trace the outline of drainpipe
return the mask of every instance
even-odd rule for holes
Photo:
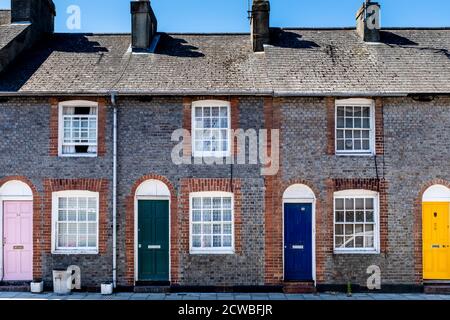
[[[116,96],[116,92],[111,92],[111,103],[113,107],[113,202],[112,206],[113,216],[113,287],[116,288],[117,284],[117,115]]]

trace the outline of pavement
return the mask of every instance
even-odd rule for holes
[[[300,294],[266,293],[173,293],[169,294],[159,293],[132,293],[122,292],[107,296],[103,296],[99,293],[80,293],[78,292],[63,296],[52,293],[48,293],[36,294],[20,292],[0,292],[0,300],[135,300],[133,301],[141,300],[185,300],[189,301],[202,300],[212,301],[221,300],[269,300],[295,300],[299,301],[303,300],[314,301],[326,300],[331,301],[335,300],[340,301],[356,301],[360,300],[367,301],[407,300],[420,301],[425,300],[440,301],[450,301],[450,295],[411,294],[413,293],[403,294],[371,293],[356,293],[349,297],[345,294],[339,293]]]

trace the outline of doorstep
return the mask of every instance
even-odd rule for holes
[[[424,293],[429,294],[450,294],[450,281],[448,280],[433,280],[431,281],[424,281]]]
[[[30,282],[16,281],[3,281],[5,282],[0,282],[0,292],[30,292]]]
[[[298,293],[307,294],[316,293],[317,291],[313,281],[303,281],[301,282],[284,282],[283,285],[283,292],[287,294],[300,294]]]

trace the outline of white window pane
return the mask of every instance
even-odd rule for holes
[[[349,198],[345,199],[345,208],[346,210],[350,210],[354,209],[354,199],[352,198]]]
[[[218,107],[213,107],[211,111],[212,118],[213,117],[219,117],[220,115],[220,108]]]
[[[356,222],[364,222],[364,211],[357,211],[356,214]]]
[[[196,209],[201,209],[201,198],[193,198],[192,200],[193,208]]]
[[[355,221],[355,212],[353,211],[346,211],[345,214],[345,222],[350,222],[350,223]]]
[[[97,243],[96,244],[97,240],[96,235],[89,235],[88,238],[88,247],[96,247]]]
[[[228,115],[228,108],[226,107],[221,107],[220,110],[220,116],[223,117],[227,117]]]
[[[200,107],[196,107],[195,110],[195,117],[202,117],[202,108]]]
[[[335,209],[338,210],[343,210],[344,208],[344,200],[342,199],[336,199],[335,202]]]
[[[336,222],[342,222],[346,221],[344,219],[344,211],[336,211],[335,215],[336,219]]]
[[[88,237],[85,235],[80,235],[79,238],[79,242],[78,247],[87,247],[88,241]]]
[[[335,234],[338,236],[344,235],[344,225],[340,224],[336,224],[338,225],[335,225]]]
[[[337,236],[336,238],[335,236],[336,248],[343,248],[344,246],[344,237],[342,236]]]
[[[372,211],[366,211],[366,222],[374,222],[374,212]]]
[[[338,140],[337,143],[337,150],[344,150],[344,140]]]
[[[223,234],[227,235],[231,235],[232,233],[232,225],[230,224],[224,224],[223,227]]]
[[[226,118],[221,118],[220,121],[220,128],[228,128],[228,119]]]
[[[354,248],[354,237],[345,237],[345,247],[348,248]]]
[[[374,199],[372,198],[366,198],[365,201],[365,208],[368,209],[373,209],[374,207]]]
[[[210,210],[207,210],[203,211],[203,221],[206,222],[210,222],[212,218],[212,211]]]
[[[58,237],[57,244],[58,247],[67,247],[67,237],[65,235],[61,235],[61,233]]]
[[[222,245],[221,236],[213,236],[213,247],[221,247]]]
[[[206,117],[210,117],[211,115],[211,108],[209,107],[204,107],[203,110],[203,116]]]
[[[358,248],[363,248],[364,246],[364,237],[362,236],[359,236],[355,237],[355,247]]]
[[[213,234],[221,234],[222,232],[222,228],[221,224],[214,224],[213,227]]]
[[[76,235],[69,234],[67,237],[67,247],[73,248],[77,247],[77,235],[75,234]]]
[[[65,210],[59,210],[58,213],[58,221],[67,221],[67,211]]]
[[[359,210],[364,209],[364,199],[362,198],[358,198],[356,199],[355,200],[355,209]]]
[[[77,198],[76,198],[70,197],[72,198],[68,198],[68,208],[73,209],[73,208],[77,208]]]
[[[368,140],[363,140],[362,143],[362,149],[365,150],[369,150],[370,148],[370,141]]]
[[[372,236],[366,236],[365,239],[365,244],[366,248],[374,248],[374,237]]]
[[[87,234],[88,232],[88,228],[86,223],[79,223],[78,226],[78,230],[79,234]]]
[[[345,235],[353,235],[353,224],[348,224],[346,225],[345,226]]]
[[[230,236],[224,236],[223,239],[223,247],[232,247],[232,237]]]
[[[203,226],[202,233],[205,235],[210,235],[212,232],[212,228],[210,224],[204,224]]]
[[[201,217],[201,211],[199,210],[195,210],[194,209],[193,214],[192,220],[195,222],[200,222],[202,220]]]
[[[232,221],[232,214],[231,210],[224,210],[223,213],[223,221],[227,222]]]
[[[214,210],[213,213],[213,221],[221,221],[222,219],[222,215],[220,210]]]
[[[88,226],[88,233],[91,234],[96,234],[97,232],[97,224],[95,223],[89,223]]]
[[[78,219],[80,221],[86,221],[87,219],[87,211],[85,210],[79,210],[79,214]]]
[[[203,208],[206,209],[212,208],[212,198],[203,198]]]
[[[231,198],[223,198],[223,207],[226,208],[231,209]]]
[[[67,213],[67,220],[70,221],[77,221],[77,211],[75,210],[69,210]]]
[[[363,236],[364,234],[364,225],[360,224],[356,224],[355,227],[355,236]]]
[[[193,239],[192,241],[193,243],[192,242],[193,247],[198,248],[202,247],[201,246],[201,236],[193,236],[192,239]]]
[[[209,235],[205,235],[201,238],[203,238],[203,247],[208,248],[212,246],[212,237]]]
[[[192,231],[194,235],[198,235],[201,234],[201,224],[193,224]]]

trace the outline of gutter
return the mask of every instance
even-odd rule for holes
[[[113,272],[112,276],[113,282],[113,288],[117,288],[117,109],[116,100],[117,92],[110,92],[111,105],[113,106],[113,197],[112,201],[113,227]]]

